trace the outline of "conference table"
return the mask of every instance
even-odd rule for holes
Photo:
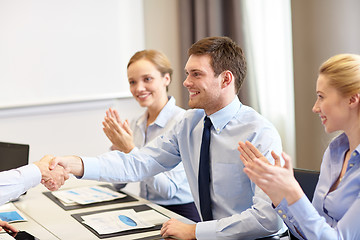
[[[25,215],[28,221],[14,223],[12,224],[20,230],[26,231],[38,238],[47,240],[58,239],[86,240],[97,239],[122,239],[126,240],[133,239],[142,240],[161,239],[160,232],[161,225],[147,229],[125,231],[120,234],[100,235],[95,231],[81,222],[81,216],[88,214],[123,209],[134,209],[135,211],[154,210],[169,218],[174,218],[186,223],[192,223],[192,221],[183,217],[160,206],[137,196],[131,194],[124,191],[127,196],[125,201],[120,202],[112,201],[94,204],[88,206],[72,209],[67,209],[56,201],[50,192],[42,184],[31,189],[24,195],[19,198],[14,204],[18,210]],[[95,186],[99,185],[104,186],[112,184],[89,180],[79,180],[72,177],[62,186],[61,190],[90,186]]]

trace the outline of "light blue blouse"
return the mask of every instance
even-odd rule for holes
[[[360,230],[359,226],[360,222],[360,145],[351,153],[351,157],[348,163],[347,169],[345,174],[337,189],[329,193],[330,188],[338,178],[340,174],[346,153],[349,149],[349,143],[346,135],[343,133],[332,141],[326,150],[323,157],[318,184],[315,190],[312,205],[305,195],[298,201],[288,207],[286,200],[283,200],[276,209],[288,226],[298,238],[303,239],[296,232],[294,228],[295,226],[305,239],[313,240],[324,239],[322,240],[342,239],[351,240],[360,239]]]
[[[231,103],[217,112],[209,116],[213,124],[211,131],[210,156],[211,166],[211,196],[213,215],[215,220],[196,223],[196,236],[197,240],[228,239],[253,239],[275,233],[283,227],[283,223],[272,207],[269,197],[253,183],[249,179],[243,171],[244,167],[239,157],[239,153],[237,149],[239,141],[251,141],[266,157],[271,158],[270,150],[280,153],[282,149],[280,137],[273,125],[263,117],[251,108],[241,104],[236,96]],[[84,168],[83,178],[101,181],[118,181],[122,182],[143,180],[158,173],[172,169],[182,161],[196,205],[199,211],[198,177],[200,148],[203,129],[204,110],[200,109],[187,110],[182,120],[164,135],[158,137],[139,150],[126,154],[119,151],[112,151],[93,158],[83,158]]]
[[[190,189],[186,176],[184,168],[182,163],[179,163],[176,167],[169,171],[160,173],[152,177],[146,179],[140,183],[140,196],[155,203],[163,205],[169,205],[190,203],[194,201]],[[185,110],[175,105],[175,98],[170,97],[167,103],[161,111],[155,121],[147,127],[147,111],[139,118],[131,123],[131,128],[133,131],[133,137],[134,143],[137,148],[140,148],[158,136],[163,134],[173,127],[182,117],[185,112]]]

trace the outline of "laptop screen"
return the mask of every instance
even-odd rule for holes
[[[29,145],[25,144],[8,143],[4,142],[0,142],[0,171],[3,171],[12,169],[17,168],[24,165],[27,165],[29,160]]]

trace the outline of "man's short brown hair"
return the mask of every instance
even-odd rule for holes
[[[245,57],[242,50],[233,40],[228,37],[209,37],[200,40],[192,45],[188,51],[188,56],[195,55],[208,55],[212,58],[210,63],[212,67],[216,77],[223,72],[227,70],[232,72],[235,78],[235,91],[238,95],[242,84],[245,78],[247,69]]]

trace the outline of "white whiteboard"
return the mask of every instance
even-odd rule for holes
[[[7,108],[91,100],[122,97],[130,95],[126,73],[126,66],[129,59],[135,52],[144,49],[144,29],[142,0],[0,0],[0,108]]]

